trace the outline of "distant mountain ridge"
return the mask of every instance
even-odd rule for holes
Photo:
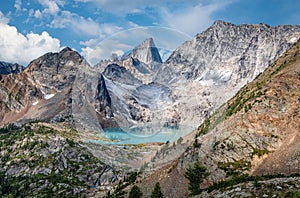
[[[5,62],[1,62],[0,60],[0,75],[5,74],[3,75],[14,74],[19,73],[23,71],[25,68],[23,66],[16,63],[14,64]]]

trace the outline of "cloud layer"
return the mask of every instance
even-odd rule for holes
[[[213,19],[211,17],[212,13],[220,9],[226,5],[226,3],[211,3],[213,4],[203,5],[199,4],[194,6],[189,6],[182,10],[177,10],[173,11],[169,9],[165,8],[162,8],[161,11],[162,24],[168,27],[176,29],[186,33],[192,36],[202,31],[206,28],[213,23]]]
[[[0,61],[4,61],[9,62],[22,64],[26,66],[29,62],[38,57],[48,52],[53,51],[59,51],[60,47],[60,41],[57,39],[52,37],[45,31],[40,34],[29,33],[25,35],[19,33],[16,27],[8,25],[9,20],[0,12]]]

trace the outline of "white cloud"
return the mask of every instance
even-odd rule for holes
[[[106,40],[108,41],[99,44],[95,47],[88,47],[82,48],[82,50],[81,54],[85,57],[87,61],[93,65],[94,65],[100,61],[102,59],[106,59],[111,57],[112,53],[122,54],[127,50],[133,47],[115,40]]]
[[[19,11],[22,10],[22,1],[20,0],[15,0],[15,2],[14,6],[18,12]]]
[[[30,17],[34,15],[35,12],[34,9],[29,9],[29,12],[28,13]]]
[[[90,3],[94,4],[97,8],[105,12],[110,12],[116,15],[126,15],[134,13],[143,13],[153,20],[153,24],[157,23],[156,24],[161,26],[165,26],[179,30],[188,34],[193,35],[202,31],[213,23],[212,15],[214,12],[221,9],[230,3],[237,0],[210,0],[212,1],[204,0],[163,0],[165,1],[157,0],[148,1],[142,0],[131,0],[124,3],[124,0],[74,0],[77,2],[86,3]],[[153,13],[147,12],[147,8],[153,9],[155,11]]]
[[[193,36],[197,33],[201,32],[202,31],[210,25],[212,24],[213,20],[211,17],[212,13],[220,9],[226,5],[226,3],[211,3],[213,4],[203,5],[199,4],[195,6],[191,6],[184,9],[177,10],[173,11],[166,8],[162,8],[161,11],[162,25],[164,25],[178,30],[186,33]]]
[[[137,11],[142,11],[139,9],[143,9],[149,7],[156,7],[165,6],[169,4],[179,3],[183,3],[185,4],[188,2],[185,0],[163,0],[165,1],[159,0],[150,0],[152,1],[146,0],[148,1],[142,0],[132,0],[124,2],[124,0],[74,0],[77,2],[88,3],[88,2],[92,3],[102,10],[114,13],[115,14],[121,14],[119,15],[130,13]],[[188,4],[189,3],[193,3],[201,1],[202,2],[206,0],[189,0]]]
[[[120,56],[124,55],[124,51],[122,50],[116,50],[111,52],[113,53],[111,54],[117,54],[115,55]]]
[[[104,38],[109,35],[111,35],[123,29],[121,27],[111,24],[100,24],[96,22],[91,18],[85,18],[74,13],[72,13],[68,11],[63,11],[62,10],[61,15],[55,17],[53,21],[50,23],[49,27],[54,28],[59,28],[61,29],[66,28],[77,34],[89,37],[95,37],[103,39]]]
[[[58,5],[63,6],[67,3],[69,3],[67,1],[63,0],[55,0],[55,1]],[[72,3],[72,2],[71,1],[71,3]]]
[[[42,14],[40,10],[36,10],[33,15],[34,15],[35,18],[42,18]]]
[[[99,25],[96,23],[91,19],[90,18],[86,19],[74,13],[72,13],[68,11],[62,11],[61,15],[56,17],[55,18],[51,23],[49,26],[49,27],[54,28],[70,28],[75,31],[79,33],[81,33],[81,32],[88,35],[96,35],[99,33],[100,29]]]
[[[0,10],[0,24],[8,24],[9,20],[9,18],[7,18]]]
[[[139,26],[139,25],[131,21],[128,22],[129,27],[134,28],[140,27]]]
[[[58,51],[60,48],[60,42],[57,38],[53,38],[46,32],[42,32],[42,34],[37,34],[31,33],[24,35],[18,32],[17,28],[2,22],[0,25],[0,60],[3,61],[15,63],[16,62],[20,64],[27,65],[31,61],[36,58],[50,51]]]
[[[56,15],[60,10],[60,9],[57,3],[55,2],[57,1],[51,0],[38,0],[38,1],[44,8],[44,10],[42,12],[45,14]]]

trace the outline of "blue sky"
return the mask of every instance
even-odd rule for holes
[[[246,23],[264,23],[274,26],[281,24],[300,24],[300,0],[188,0],[119,0],[75,0],[71,1],[57,0],[1,0],[0,15],[0,61],[17,62],[26,66],[30,61],[49,51],[57,51],[66,46],[73,48],[83,55],[93,65],[102,58],[107,58],[112,52],[120,55],[139,43],[148,37],[153,37],[156,44],[160,49],[162,53],[173,50],[181,43],[208,28],[217,19],[223,20],[237,24]]]

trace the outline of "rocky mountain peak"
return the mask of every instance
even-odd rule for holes
[[[36,70],[43,70],[43,68],[52,68],[57,72],[65,67],[70,67],[77,66],[82,63],[83,59],[81,55],[77,52],[68,47],[66,47],[59,52],[55,52],[55,53],[50,52],[32,61],[29,65],[27,69],[27,70],[31,71]]]
[[[287,25],[272,27],[265,24],[247,24],[235,25],[225,21],[218,20],[209,28],[203,32],[198,34],[193,40],[185,42],[183,45],[176,49],[166,62],[177,75],[186,79],[198,80],[207,83],[208,79],[218,83],[223,82],[224,78],[238,82],[242,79],[249,78],[245,82],[254,78],[256,74],[261,72],[277,58],[291,46],[291,41],[295,40],[300,31],[300,26],[287,26]],[[159,73],[161,80],[167,73]],[[162,68],[166,71],[169,69]]]
[[[233,24],[232,23],[220,20],[216,20],[211,27],[220,27],[229,26],[233,26]]]
[[[77,62],[79,63],[83,61],[83,57],[76,51],[75,51],[68,47],[65,47],[65,48],[61,50],[58,54],[59,58],[62,59],[64,60],[62,61],[70,61],[70,60],[74,62],[74,63]]]
[[[162,60],[158,50],[156,47],[152,38],[147,38],[149,39],[144,40],[141,44],[134,48],[131,54],[130,55],[131,57],[136,58],[143,62],[147,64],[156,62],[157,63],[162,63]]]
[[[32,61],[28,66],[25,71],[25,72],[35,80],[38,85],[43,85],[44,92],[48,94],[50,87],[54,88],[57,90],[61,90],[67,87],[71,86],[75,79],[79,68],[82,69],[89,67],[89,66],[81,55],[77,52],[68,47],[67,47],[59,52],[52,53],[52,52],[46,54]]]
[[[63,48],[60,52],[61,53],[65,53],[70,51],[74,51],[69,47],[67,47]]]
[[[146,46],[151,47],[156,47],[154,43],[153,38],[150,37],[150,38],[145,39],[140,45],[141,46],[143,46],[148,47]]]

